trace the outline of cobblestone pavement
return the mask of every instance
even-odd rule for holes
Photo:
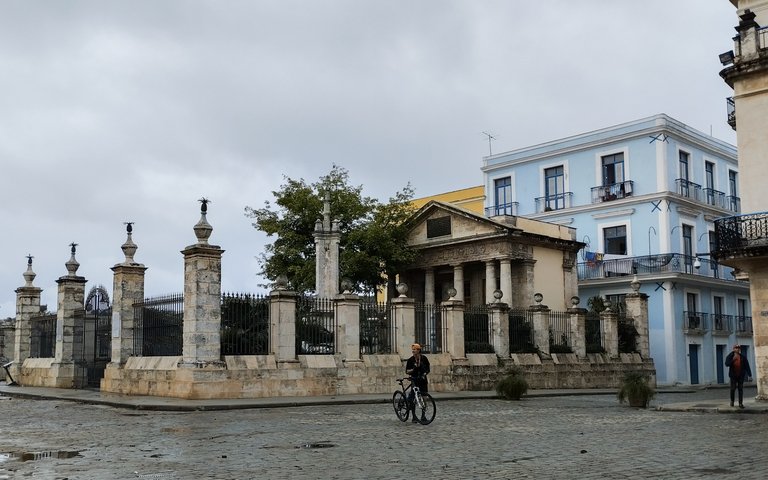
[[[721,478],[764,479],[768,470],[768,415],[710,414],[640,410],[619,405],[613,395],[602,395],[529,398],[517,403],[493,399],[440,401],[438,393],[437,418],[429,426],[398,422],[390,404],[340,405],[205,412],[138,411],[60,401],[0,397],[0,479],[24,478],[43,479],[319,479],[386,479],[420,477],[435,479],[714,479]],[[661,395],[654,403],[728,398],[728,390],[714,390],[688,394]]]

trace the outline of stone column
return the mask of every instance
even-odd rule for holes
[[[520,307],[525,304],[515,304],[513,298],[512,290],[511,265],[511,260],[508,258],[502,258],[500,261],[500,284],[499,288],[501,291],[506,302],[510,308]]]
[[[425,275],[424,279],[425,283],[425,292],[424,303],[428,305],[435,305],[435,274],[433,268],[425,268]]]
[[[324,202],[323,219],[316,222],[314,234],[316,255],[316,284],[315,291],[320,298],[333,298],[339,291],[339,247],[341,235],[339,231],[338,221],[331,221],[330,204],[330,195],[326,194]]]
[[[580,358],[586,357],[586,317],[587,309],[577,307],[581,299],[575,296],[571,298],[572,307],[568,309],[569,319],[571,334],[571,340],[573,352]]]
[[[509,307],[506,303],[500,302],[501,295],[499,295],[495,302],[489,305],[489,320],[492,326],[492,344],[497,355],[502,358],[507,358],[510,356],[509,335]],[[500,290],[495,290],[500,294]]]
[[[566,300],[578,294],[578,276],[577,269],[575,266],[577,258],[577,254],[575,252],[563,251],[563,264],[564,286],[564,296]]]
[[[23,363],[29,356],[31,352],[31,318],[40,314],[40,302],[42,289],[38,288],[33,285],[33,281],[36,276],[32,269],[32,256],[28,254],[28,260],[27,269],[23,276],[25,280],[25,285],[16,289],[16,313],[14,339],[13,364],[9,369],[10,374],[16,382],[21,382],[21,368]],[[10,378],[6,380],[10,383]]]
[[[392,311],[396,332],[396,352],[402,360],[409,358],[411,354],[411,345],[415,340],[415,300],[406,296],[407,288],[403,284],[399,284],[398,289],[401,296],[391,299],[392,307]]]
[[[270,291],[270,349],[277,362],[296,362],[296,304],[297,296],[296,292],[287,290],[287,279],[282,275],[278,279],[275,290]]]
[[[111,350],[111,366],[116,367],[125,363],[130,355],[134,355],[134,339],[136,324],[136,318],[133,303],[141,302],[144,297],[144,283],[146,267],[142,264],[135,262],[133,258],[138,246],[132,241],[132,222],[127,222],[127,240],[121,247],[125,257],[124,261],[112,267],[113,275],[113,298],[111,327],[112,331]]]
[[[530,305],[530,300],[534,295],[535,284],[534,267],[536,261],[532,259],[526,259],[518,261],[515,265],[512,281],[512,289],[514,290],[510,299],[512,308],[515,308],[520,305],[519,309],[526,305]]]
[[[444,308],[445,315],[444,322],[446,330],[446,340],[445,345],[448,353],[455,359],[466,359],[464,340],[465,342],[464,327],[464,301],[456,300],[458,293],[453,294],[448,300],[441,303]]]
[[[602,335],[602,343],[605,350],[609,357],[613,358],[618,357],[619,353],[618,348],[618,314],[610,308],[606,308],[600,315],[602,327],[601,331]]]
[[[494,301],[494,293],[497,289],[496,284],[496,269],[495,260],[490,260],[485,262],[485,303],[488,304]]]
[[[181,252],[184,256],[184,280],[183,335],[182,366],[191,367],[217,366],[223,367],[221,356],[221,258],[224,251],[218,246],[209,244],[208,241],[213,229],[206,218],[208,200],[204,198],[201,200],[201,220],[193,227],[198,241]]]
[[[535,294],[534,296],[536,304],[529,307],[529,311],[531,312],[534,334],[534,343],[541,354],[550,355],[549,336],[549,325],[550,309],[545,305],[541,304],[542,298],[541,294]]]
[[[335,299],[337,316],[336,352],[341,353],[343,362],[360,362],[360,303],[358,295],[350,293],[350,291],[345,289],[344,293],[337,295]]]
[[[454,272],[453,277],[453,287],[456,291],[455,298],[454,300],[463,301],[465,295],[464,288],[464,284],[463,265],[459,264],[453,267]]]
[[[79,264],[75,257],[77,243],[71,243],[71,259],[65,265],[69,273],[56,280],[58,287],[55,358],[51,372],[55,385],[46,385],[61,388],[76,388],[84,386],[86,378],[76,377],[75,362],[82,360],[84,320],[85,278],[76,275]]]
[[[635,328],[638,332],[637,343],[637,347],[640,354],[643,359],[650,359],[649,338],[648,295],[640,292],[641,285],[635,276],[630,285],[633,292],[626,295],[625,300],[627,317],[633,318]]]

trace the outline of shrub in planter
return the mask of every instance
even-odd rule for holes
[[[620,388],[617,394],[617,397],[620,403],[628,402],[630,406],[635,407],[646,408],[649,402],[655,395],[655,389],[649,383],[648,377],[638,372],[631,372],[625,375]]]
[[[520,400],[521,396],[528,392],[528,384],[520,370],[515,369],[510,371],[507,375],[498,382],[496,386],[496,392],[501,397],[508,400]]]

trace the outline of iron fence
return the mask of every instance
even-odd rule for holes
[[[618,332],[618,347],[619,353],[632,353],[637,352],[637,338],[640,336],[634,324],[634,319],[620,315],[617,320],[618,320],[617,326]]]
[[[712,333],[715,335],[729,335],[733,332],[733,328],[734,320],[732,315],[720,314],[712,314]]]
[[[690,311],[683,311],[683,318],[684,328],[688,333],[697,334],[703,334],[707,329],[707,314],[702,312]]]
[[[549,341],[550,353],[572,353],[570,335],[570,321],[568,312],[562,312],[550,311],[549,316]]]
[[[443,321],[445,309],[434,305],[421,303],[415,303],[415,332],[416,342],[420,344],[424,353],[442,353],[444,349],[445,330]]]
[[[605,351],[602,341],[602,334],[603,328],[600,314],[595,312],[587,312],[585,319],[585,337],[586,353],[604,353]]]
[[[53,358],[55,355],[55,348],[57,315],[56,313],[37,317],[30,318],[31,329],[30,336],[30,358]]]
[[[311,297],[298,297],[296,305],[296,354],[334,354],[336,350],[336,312],[334,302],[330,299]]]
[[[464,324],[464,345],[466,353],[494,353],[494,349],[491,340],[492,336],[490,316],[489,310],[487,305],[473,305],[465,308],[463,316]]]
[[[579,263],[577,269],[579,280],[588,280],[624,276],[676,272],[735,281],[732,268],[721,265],[716,261],[698,257],[694,256],[675,253],[664,254],[595,260]]]
[[[135,320],[134,331],[134,356],[177,356],[182,355],[183,343],[183,294],[177,294],[147,299],[134,305]]]
[[[360,354],[384,354],[393,353],[393,347],[395,344],[395,330],[392,312],[393,312],[392,304],[381,302],[361,302],[359,307],[360,331]]]
[[[736,334],[753,334],[752,318],[751,316],[736,316]]]
[[[714,220],[715,230],[715,247],[711,253],[714,258],[718,260],[738,255],[751,256],[765,255],[768,250],[768,212],[760,212],[722,218]]]
[[[511,309],[508,314],[509,328],[509,341],[511,353],[535,353],[537,350],[534,340],[534,334],[531,313],[526,310],[519,310]]]
[[[270,298],[261,295],[224,293],[221,300],[221,355],[265,355],[270,353]]]

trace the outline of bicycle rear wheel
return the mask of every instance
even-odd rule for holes
[[[419,421],[422,425],[427,425],[431,423],[434,419],[436,414],[436,405],[434,400],[429,393],[424,393],[420,395],[422,395],[424,406],[423,408],[419,407],[416,408],[416,414]]]
[[[408,407],[408,402],[404,395],[401,391],[395,391],[393,395],[392,401],[393,407],[397,416],[399,420],[403,422],[407,421],[409,417],[410,411]]]

